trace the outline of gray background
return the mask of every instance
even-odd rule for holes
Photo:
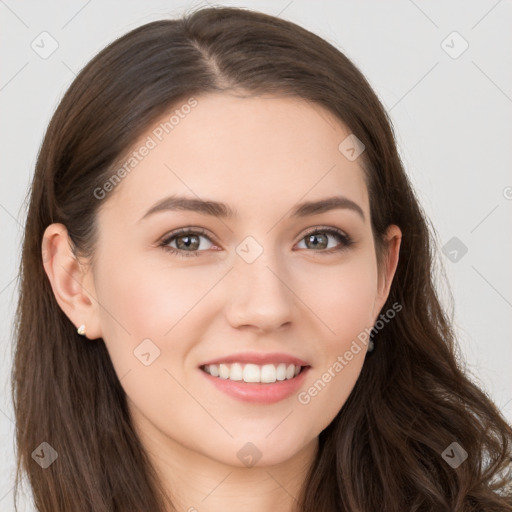
[[[341,1],[282,0],[222,2],[211,5],[246,6],[291,20],[320,35],[343,51],[362,70],[389,112],[395,128],[402,158],[423,206],[437,232],[438,264],[445,268],[454,298],[454,322],[469,371],[512,422],[512,345],[510,341],[512,297],[511,243],[512,205],[512,62],[511,1]],[[82,66],[109,42],[137,26],[158,19],[180,16],[188,8],[207,2],[173,1],[28,1],[0,0],[0,106],[1,112],[0,139],[2,146],[0,201],[0,344],[1,351],[0,370],[0,510],[13,511],[12,496],[14,469],[14,428],[9,379],[12,356],[12,323],[16,298],[16,277],[25,211],[23,202],[27,192],[43,133],[60,98]],[[447,286],[440,282],[443,300],[448,304]],[[31,510],[28,499],[19,510]],[[53,45],[59,45],[51,55],[44,55]]]

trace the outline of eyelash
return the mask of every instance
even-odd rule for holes
[[[183,251],[169,246],[168,244],[175,238],[185,235],[202,235],[214,242],[204,229],[198,228],[184,228],[171,233],[163,239],[158,245],[166,251],[180,257],[194,257],[199,256],[202,251]],[[354,243],[350,237],[339,230],[329,227],[318,227],[311,231],[304,234],[299,241],[301,241],[307,237],[318,233],[323,234],[334,235],[342,242],[342,246],[318,251],[314,251],[325,255],[346,250]]]

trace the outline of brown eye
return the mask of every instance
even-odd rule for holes
[[[324,229],[317,229],[305,235],[301,241],[305,241],[305,249],[312,249],[318,252],[325,252],[329,253],[347,249],[353,242],[349,237],[340,231],[332,228],[326,228]],[[329,245],[330,239],[337,239],[340,244]]]
[[[201,252],[205,251],[213,245],[209,237],[206,233],[199,230],[190,230],[182,229],[177,232],[173,232],[163,239],[160,245],[163,249],[177,255],[186,257],[193,256],[199,256]],[[208,240],[205,248],[205,244],[202,239]],[[209,242],[211,246],[207,246]]]
[[[177,248],[181,250],[193,249],[198,249],[200,245],[199,237],[196,235],[180,235],[175,238],[176,242]]]

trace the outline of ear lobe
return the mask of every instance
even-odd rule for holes
[[[390,225],[387,230],[386,237],[387,248],[384,257],[382,271],[379,275],[378,282],[378,291],[375,302],[374,309],[374,321],[376,321],[377,317],[388,298],[391,286],[396,270],[398,264],[402,233],[399,227],[395,225]]]
[[[86,288],[85,283],[88,288],[93,288],[93,282],[90,278],[90,268],[80,262],[73,252],[73,244],[64,225],[55,223],[47,227],[43,236],[42,249],[43,264],[57,302],[65,314],[76,327],[85,324],[87,329],[86,334],[88,338],[93,339],[101,337],[99,326],[98,303],[92,294],[94,290]]]

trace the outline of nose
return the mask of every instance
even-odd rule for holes
[[[250,264],[237,256],[227,284],[229,288],[226,312],[228,323],[235,328],[250,328],[257,331],[268,332],[284,327],[291,322],[297,299],[292,290],[289,273],[286,272],[275,257],[271,257],[270,250],[266,250]]]

